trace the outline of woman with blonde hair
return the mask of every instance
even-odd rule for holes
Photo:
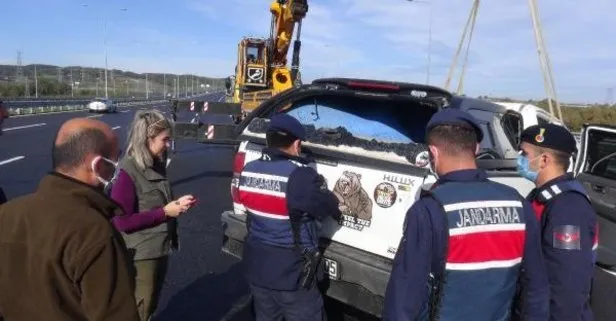
[[[124,214],[113,218],[112,223],[122,234],[134,262],[135,272],[135,296],[141,320],[149,320],[155,311],[161,287],[165,276],[168,254],[177,247],[178,242],[176,217],[190,209],[197,202],[191,194],[175,199],[166,175],[165,156],[170,143],[171,125],[162,113],[156,110],[138,110],[129,130],[126,154],[120,162],[118,175],[111,190],[111,197],[123,207]]]

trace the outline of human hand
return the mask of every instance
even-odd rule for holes
[[[176,200],[171,202],[164,207],[165,216],[176,217],[185,212],[189,209],[196,203],[196,199],[191,195],[185,195]]]
[[[197,201],[197,199],[192,195],[188,194],[181,197],[176,201],[178,201],[182,204],[188,205],[190,209],[190,207],[194,206],[194,205]]]

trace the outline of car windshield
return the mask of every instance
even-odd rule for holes
[[[296,118],[305,126],[312,127],[317,131],[343,129],[355,138],[370,141],[375,140],[382,143],[394,143],[398,144],[425,143],[425,126],[436,109],[428,106],[422,106],[410,100],[402,101],[370,99],[355,97],[327,96],[323,97],[312,97],[297,101],[285,112]]]

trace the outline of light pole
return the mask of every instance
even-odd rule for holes
[[[104,75],[105,81],[105,98],[108,98],[108,72],[107,74],[108,68],[108,58],[107,37],[107,17],[106,10],[103,14],[104,26],[104,43],[105,65],[105,71]],[[125,8],[121,8],[120,11],[127,11],[127,9]],[[88,7],[89,7],[89,4],[84,4],[81,6]]]
[[[408,0],[406,1],[417,3],[427,4],[429,7],[429,25],[428,38],[427,61],[427,65],[426,69],[427,74],[426,77],[426,84],[430,85],[431,63],[431,56],[432,36],[433,14],[432,1],[412,0]]]
[[[35,85],[35,98],[38,98],[38,82],[37,71],[37,67],[35,63],[34,68]]]
[[[146,99],[150,98],[149,97],[149,93],[148,82],[148,75],[146,72],[145,77],[145,83]]]
[[[74,97],[74,86],[73,75],[72,68],[70,68],[70,73],[71,89],[71,97]]]

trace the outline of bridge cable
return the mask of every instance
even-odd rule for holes
[[[544,84],[548,100],[548,104],[551,114],[555,116],[553,105],[553,100],[556,105],[559,120],[563,122],[562,112],[559,101],[557,97],[551,64],[545,43],[543,34],[543,30],[538,12],[538,6],[536,0],[529,0],[531,15],[537,48],[542,75],[544,80]]]
[[[553,102],[555,103],[558,114],[558,118],[563,122],[562,112],[560,103],[557,97],[550,59],[545,44],[541,23],[539,18],[537,0],[528,0],[530,9],[531,16],[537,49],[538,56],[546,93],[548,97],[548,103],[551,115],[555,116]],[[462,93],[466,68],[468,64],[468,55],[477,16],[480,0],[474,0],[470,13],[468,18],[447,76],[444,88],[448,91],[454,71],[456,67],[467,33],[469,35],[469,39],[465,54],[465,60],[463,64],[459,82],[456,92],[459,96]],[[469,34],[469,25],[471,28]]]
[[[460,75],[460,78],[456,92],[459,95],[461,95],[463,90],[464,84],[464,80],[466,71],[468,64],[468,56],[470,49],[473,34],[476,23],[476,19],[478,12],[480,0],[476,0],[473,6],[472,13],[471,12],[472,17],[471,30],[470,28],[469,38],[465,54],[465,59],[462,67],[462,71]]]
[[[447,79],[446,80],[444,88],[449,91],[449,87],[453,73],[457,65],[457,62],[464,42],[467,34],[469,26],[472,20],[473,9],[471,9],[471,11],[468,18],[460,40],[458,44],[457,50],[449,70]],[[476,0],[475,1],[472,8],[476,7],[475,6],[475,3],[478,1]]]

